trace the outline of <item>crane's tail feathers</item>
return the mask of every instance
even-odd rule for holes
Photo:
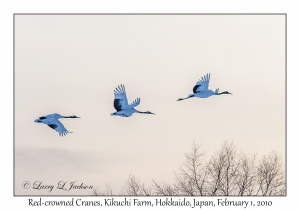
[[[114,113],[111,113],[111,116],[118,116]]]

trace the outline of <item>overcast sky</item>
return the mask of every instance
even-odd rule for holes
[[[112,15],[42,15],[15,15],[15,182],[16,195],[35,194],[89,194],[88,190],[66,192],[58,190],[49,193],[45,190],[22,189],[22,182],[43,181],[45,185],[56,185],[61,180],[102,187],[108,182],[117,193],[130,172],[148,184],[153,180],[169,182],[173,181],[173,172],[184,159],[184,154],[190,150],[192,142],[200,143],[209,155],[220,148],[224,140],[231,141],[241,150],[247,152],[257,152],[262,155],[274,150],[285,156],[285,15],[241,15]],[[151,111],[156,115],[134,114],[130,118],[113,117],[109,115],[115,111],[113,104],[113,90],[120,84],[124,84],[129,102],[140,96],[141,102],[136,109],[140,111]],[[209,88],[232,92],[234,94],[215,96],[205,99],[194,98],[182,101],[175,101],[180,97],[185,97],[191,93],[196,82],[207,73],[211,73]],[[68,131],[74,132],[62,138],[53,130],[46,125],[34,123],[35,118],[52,113],[58,113],[65,116],[74,115],[82,117],[78,119],[61,119]]]

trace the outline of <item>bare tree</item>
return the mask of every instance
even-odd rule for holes
[[[175,183],[167,184],[163,182],[159,183],[152,179],[153,185],[147,188],[139,179],[132,175],[128,177],[121,189],[121,195],[134,196],[145,196],[152,195],[173,196],[177,195],[186,196],[221,196],[237,195],[241,196],[260,195],[268,196],[271,195],[286,195],[286,190],[285,175],[280,156],[275,152],[271,152],[268,156],[264,156],[261,160],[257,159],[257,154],[250,155],[242,152],[238,152],[233,143],[224,142],[220,150],[214,153],[208,161],[206,161],[205,153],[201,150],[201,146],[193,142],[191,151],[185,154],[185,159],[180,165],[178,171],[174,172]],[[112,195],[112,189],[108,184],[103,191],[94,189],[92,195]]]
[[[280,161],[280,157],[276,152],[272,151],[268,156],[264,156],[260,162],[257,168],[258,186],[259,187],[258,192],[259,193],[264,196],[269,195],[281,195],[285,194],[285,178],[284,173],[282,169],[282,162]]]
[[[128,178],[125,182],[123,186],[122,185],[121,193],[122,195],[137,196],[141,196],[143,195],[148,196],[152,194],[151,189],[152,188],[146,188],[144,184],[145,183],[141,183],[139,178],[137,178],[133,175],[130,174]]]
[[[110,184],[106,184],[106,186],[104,190],[102,192],[100,188],[93,188],[93,189],[91,193],[91,195],[96,196],[112,196],[113,194],[112,188],[111,188]]]
[[[101,196],[100,189],[93,188],[92,193],[91,191],[90,195],[95,196]]]
[[[217,156],[213,156],[210,160],[207,166],[208,173],[209,175],[207,180],[208,186],[207,185],[208,194],[212,196],[218,195],[218,192],[220,189],[221,184],[222,180],[223,173],[223,169],[225,166],[225,158],[224,154],[218,154]]]
[[[240,165],[236,180],[238,189],[236,195],[242,196],[245,195],[250,196],[248,195],[253,195],[254,192],[257,187],[256,182],[256,178],[255,163],[257,154],[255,152],[253,155],[249,156],[243,153],[241,153],[240,158]]]
[[[240,164],[239,156],[235,147],[232,143],[228,144],[227,142],[224,142],[220,151],[216,152],[211,158],[208,163],[207,167],[208,173],[208,177],[207,181],[208,185],[208,194],[212,196],[218,195],[222,195],[226,196],[234,194],[238,188],[237,182],[236,182],[238,174],[238,170],[241,163]]]
[[[237,187],[236,179],[238,174],[238,170],[240,165],[240,161],[239,156],[235,147],[233,143],[229,144],[225,141],[220,152],[223,153],[225,157],[225,163],[224,167],[223,176],[221,180],[220,190],[222,191],[223,195],[227,196],[230,195],[234,194]]]
[[[173,196],[180,195],[178,192],[177,188],[176,188],[171,184],[165,184],[167,183],[158,184],[155,180],[151,180],[153,181],[154,188],[153,186],[155,193],[155,195],[169,196]]]
[[[201,151],[200,150],[201,145],[197,145],[194,141],[192,145],[192,150],[190,153],[186,153],[185,155],[185,159],[184,161],[179,168],[179,172],[175,173],[176,184],[174,185],[176,189],[177,189],[179,194],[184,195],[205,195],[206,191],[205,184],[207,176],[207,170],[205,162],[205,153]]]

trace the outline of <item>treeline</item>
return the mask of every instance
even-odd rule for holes
[[[151,186],[146,186],[140,179],[133,175],[129,175],[128,179],[125,181],[120,193],[114,193],[111,187],[108,185],[103,189],[94,189],[91,193],[92,195],[101,196],[123,195],[130,196],[220,196],[253,196],[257,195],[268,196],[282,196],[286,195],[286,189],[285,174],[281,158],[278,153],[273,151],[259,159],[256,153],[250,155],[243,152],[239,152],[233,143],[224,142],[220,150],[216,152],[207,160],[205,153],[201,150],[201,146],[193,142],[191,151],[185,154],[184,162],[179,166],[178,170],[174,172],[175,179],[174,183],[166,183],[153,180]]]

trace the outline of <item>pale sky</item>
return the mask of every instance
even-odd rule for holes
[[[151,183],[152,179],[171,183],[174,179],[173,173],[184,159],[184,153],[189,152],[193,141],[201,144],[208,155],[220,149],[224,140],[232,141],[240,150],[247,152],[256,152],[263,155],[275,150],[285,157],[285,15],[104,15],[15,15],[15,190],[16,195],[36,194],[40,195],[89,194],[90,190],[74,190],[67,192],[55,189],[50,193],[46,190],[22,189],[23,181],[42,181],[46,185],[55,185],[62,180],[70,182],[75,181],[96,187],[103,187],[109,182],[117,194],[130,173],[140,178],[144,183]],[[109,115],[116,111],[113,106],[114,88],[124,83],[129,103],[139,96],[142,101],[136,109],[140,111],[151,111],[156,115],[133,114],[130,118],[113,117]],[[209,88],[213,90],[228,91],[234,94],[215,96],[204,99],[194,98],[182,101],[175,101],[180,97],[185,97],[191,93],[196,82],[207,73],[211,73]],[[67,130],[74,132],[61,138],[57,133],[46,125],[34,123],[36,118],[53,113],[81,116],[81,119],[61,119]]]

